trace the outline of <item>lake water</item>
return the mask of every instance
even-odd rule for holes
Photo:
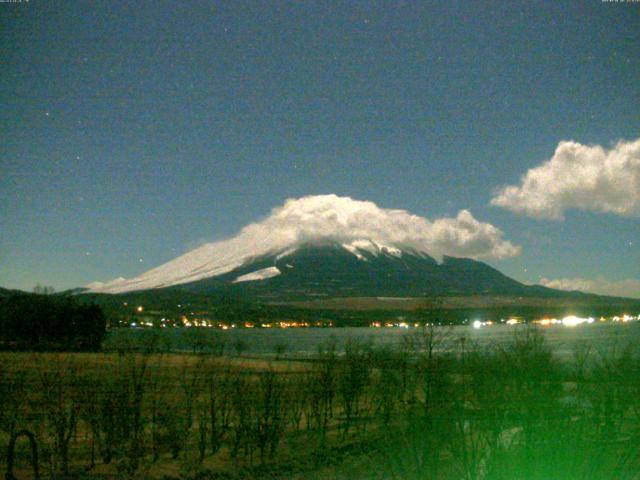
[[[279,346],[284,346],[287,356],[307,356],[317,352],[319,346],[332,342],[336,343],[338,350],[342,349],[347,341],[352,340],[371,342],[375,345],[398,345],[406,335],[417,335],[419,328],[357,328],[344,328],[232,329],[227,331],[203,329],[203,335],[216,335],[225,342],[227,352],[233,352],[236,344],[240,341],[244,346],[243,353],[254,355],[271,355],[277,353]],[[630,342],[640,346],[640,321],[624,323],[599,322],[571,327],[556,325],[540,327],[553,351],[557,356],[566,357],[571,356],[578,345],[587,343],[591,345],[594,352],[608,353],[615,348],[621,348]],[[524,325],[508,325],[500,324],[477,329],[470,326],[436,327],[443,336],[443,348],[450,350],[457,350],[461,348],[460,337],[466,337],[465,345],[475,344],[482,348],[498,345],[505,345],[513,340],[517,331],[528,328]],[[162,330],[162,334],[171,337],[172,346],[179,350],[189,350],[188,337],[185,333],[190,329]],[[143,330],[127,330],[125,335],[134,337],[145,334]],[[117,335],[125,334],[122,330]]]

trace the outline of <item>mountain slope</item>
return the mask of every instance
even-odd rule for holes
[[[544,287],[523,285],[482,262],[469,259],[445,257],[441,263],[422,253],[378,247],[362,242],[359,247],[330,242],[304,244],[294,250],[260,257],[223,274],[167,288],[201,294],[225,292],[235,292],[249,298],[265,300],[329,297],[370,297],[385,296],[410,297],[470,295],[493,295],[555,297],[562,293]]]

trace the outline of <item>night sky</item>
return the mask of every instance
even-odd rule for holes
[[[609,3],[596,0],[541,2],[384,2],[60,2],[34,0],[0,5],[0,287],[30,289],[37,283],[63,289],[121,276],[133,277],[205,242],[228,238],[291,198],[329,193],[371,201],[384,208],[399,208],[430,219],[453,216],[463,209],[504,231],[504,238],[522,247],[521,255],[487,262],[519,281],[571,286],[571,282],[602,292],[640,296],[640,66],[640,3]],[[568,153],[558,145],[565,140],[580,143]],[[597,170],[608,159],[615,163],[613,169]],[[582,173],[594,176],[570,185]],[[524,185],[528,171],[537,180]],[[504,186],[522,189],[504,194]],[[553,156],[555,167],[543,169]]]

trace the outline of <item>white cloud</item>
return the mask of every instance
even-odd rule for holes
[[[346,244],[352,244],[361,240],[373,241],[382,246],[408,248],[426,253],[437,259],[445,255],[475,258],[503,258],[518,255],[521,249],[503,238],[503,232],[491,224],[477,221],[469,211],[462,209],[455,218],[442,218],[431,221],[403,210],[379,208],[374,202],[355,200],[334,195],[320,195],[287,200],[282,206],[273,209],[270,215],[263,220],[244,227],[238,235],[228,240],[205,244],[169,262],[130,280],[90,285],[93,291],[119,292],[185,283],[226,273],[258,256],[283,252],[304,243],[330,240]]]
[[[640,298],[640,280],[636,279],[627,279],[616,281],[608,281],[600,277],[594,280],[578,278],[571,279],[567,278],[551,280],[543,277],[540,282],[543,286],[563,290],[571,291],[576,290],[588,293],[635,298]]]
[[[520,185],[512,185],[501,188],[491,200],[492,205],[503,207],[517,213],[539,218],[562,220],[566,209],[577,209],[618,214],[624,216],[640,216],[640,138],[632,141],[620,141],[609,151],[598,145],[585,145],[571,141],[564,141],[559,143],[552,158],[544,163],[527,171],[522,177]]]
[[[520,248],[503,239],[503,232],[491,224],[477,221],[468,210],[461,210],[455,218],[441,218],[434,221],[397,209],[384,209],[369,201],[360,201],[334,195],[319,195],[287,200],[283,206],[273,209],[271,215],[262,221],[245,227],[238,237],[265,238],[279,247],[301,242],[327,239],[347,243],[363,239],[373,240],[379,243],[411,248],[428,253],[438,259],[443,255],[470,257],[504,258],[519,255]]]

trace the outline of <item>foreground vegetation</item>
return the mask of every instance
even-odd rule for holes
[[[593,351],[587,344],[578,347],[570,363],[556,361],[540,331],[523,325],[508,346],[481,349],[463,338],[451,339],[446,329],[425,328],[393,348],[348,341],[339,354],[336,344],[323,344],[311,359],[254,359],[222,355],[223,349],[207,348],[188,355],[165,353],[152,333],[136,345],[120,344],[114,353],[1,353],[0,388],[0,444],[3,466],[19,478],[32,478],[34,462],[41,478],[359,478],[436,479],[639,479],[640,401],[640,352],[634,344],[613,346],[608,351]],[[459,343],[456,354],[441,348],[445,341]]]

